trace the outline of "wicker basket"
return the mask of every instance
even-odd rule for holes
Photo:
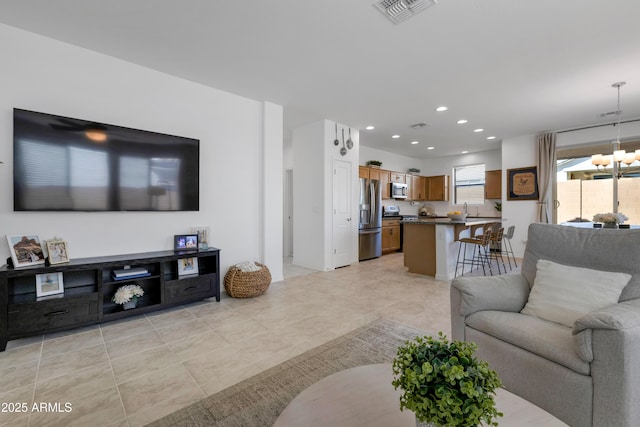
[[[269,269],[264,264],[256,263],[257,266],[261,267],[261,270],[253,272],[244,272],[234,266],[230,267],[224,278],[224,285],[226,293],[232,297],[239,298],[246,298],[258,296],[264,293],[271,283],[271,275]]]

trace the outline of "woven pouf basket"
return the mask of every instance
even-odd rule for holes
[[[258,266],[262,268],[258,271],[252,272],[245,272],[234,266],[230,267],[224,278],[224,285],[226,293],[231,297],[240,298],[246,298],[258,296],[264,293],[271,283],[271,275],[269,269],[265,265],[258,263],[254,263]]]

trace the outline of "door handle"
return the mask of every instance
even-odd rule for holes
[[[351,218],[347,218],[346,221],[349,222],[351,221]]]
[[[379,230],[374,230],[368,231],[370,230],[364,231],[365,230],[360,230],[359,234],[377,234],[381,233],[381,230],[377,229]]]

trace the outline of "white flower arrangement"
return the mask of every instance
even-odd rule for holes
[[[133,300],[135,302],[138,298],[145,294],[143,290],[139,285],[132,284],[128,284],[120,287],[113,296],[112,301],[117,304],[124,304]]]
[[[622,213],[599,213],[593,216],[593,221],[596,222],[609,223],[622,224],[629,219],[627,216]]]

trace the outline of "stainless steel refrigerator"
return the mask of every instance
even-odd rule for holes
[[[380,257],[382,253],[381,247],[382,233],[382,215],[380,182],[375,180],[360,178],[359,219],[359,261]]]

